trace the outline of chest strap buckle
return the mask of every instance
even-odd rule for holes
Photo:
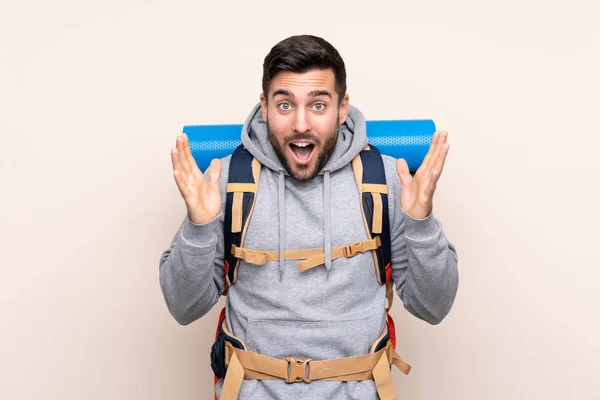
[[[349,258],[347,257],[352,257],[359,253],[363,253],[367,250],[364,245],[364,242],[358,242],[356,243],[355,243],[343,246],[343,253],[344,257]]]

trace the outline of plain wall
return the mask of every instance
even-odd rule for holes
[[[185,216],[185,206],[173,180],[170,152],[176,137],[187,124],[242,123],[260,95],[263,59],[273,45],[292,34],[309,33],[324,37],[338,48],[347,65],[350,100],[369,119],[430,118],[449,133],[450,152],[434,200],[434,212],[459,254],[460,287],[451,313],[436,327],[409,315],[397,297],[393,312],[398,331],[399,352],[414,369],[408,376],[392,370],[399,399],[599,399],[600,277],[598,214],[600,51],[599,2],[590,0],[559,2],[535,0],[480,1],[256,2],[28,1],[2,0],[0,4],[1,262],[0,399],[211,399],[213,379],[208,356],[222,299],[208,315],[186,327],[178,325],[166,308],[159,285],[158,261]]]

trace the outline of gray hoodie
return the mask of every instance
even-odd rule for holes
[[[300,273],[295,260],[268,262],[264,265],[254,265],[241,260],[237,281],[229,290],[226,302],[226,321],[232,333],[247,345],[248,350],[280,358],[291,357],[318,360],[366,354],[386,324],[385,287],[377,282],[372,254],[368,252],[349,258],[330,259],[330,247],[354,243],[367,239],[351,161],[368,143],[364,115],[351,105],[346,122],[340,126],[338,141],[330,159],[314,179],[304,182],[293,179],[284,169],[267,138],[265,123],[258,103],[252,110],[243,126],[241,138],[245,147],[262,165],[259,187],[254,211],[248,226],[244,247],[268,251],[280,251],[321,247],[326,249],[326,264]],[[457,253],[455,248],[447,239],[438,220],[431,214],[423,219],[413,219],[399,206],[401,185],[394,158],[383,155],[388,188],[392,267],[392,277],[405,309],[415,316],[431,324],[438,324],[450,312],[458,287]],[[214,220],[202,225],[194,224],[186,215],[170,246],[160,257],[160,284],[169,311],[180,324],[186,325],[204,316],[219,299],[224,287],[224,264],[223,211]],[[295,399],[374,400],[378,398],[374,381],[318,381],[288,384],[281,380],[243,380],[239,400]],[[230,156],[223,158],[220,185],[224,208]],[[220,379],[216,389],[219,397],[223,385]],[[401,356],[404,343],[398,343],[397,350]]]

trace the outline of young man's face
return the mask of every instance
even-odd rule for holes
[[[271,80],[267,99],[261,94],[262,115],[267,124],[269,140],[283,165],[292,177],[299,180],[310,180],[321,170],[333,152],[337,139],[339,125],[345,122],[347,115],[349,98],[347,93],[338,107],[338,95],[335,90],[335,77],[332,69],[322,70],[315,69],[301,74],[290,72],[280,72]]]

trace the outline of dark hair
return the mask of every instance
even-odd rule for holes
[[[346,73],[344,61],[337,50],[328,42],[322,38],[310,35],[296,35],[283,40],[275,45],[264,59],[263,68],[262,87],[265,98],[268,100],[268,93],[270,82],[279,72],[286,71],[297,73],[303,73],[313,69],[332,69],[335,77],[335,89],[339,97],[339,102],[341,102],[346,92]]]

